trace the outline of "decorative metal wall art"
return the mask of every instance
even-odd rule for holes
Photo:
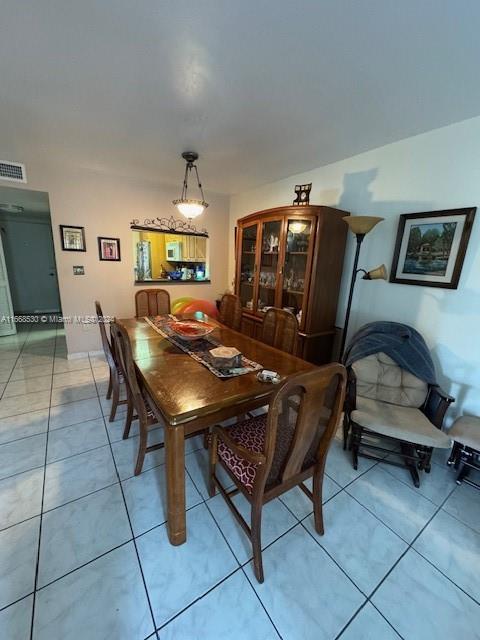
[[[142,224],[139,219],[133,219],[130,224],[131,228],[135,229],[154,230],[173,233],[203,236],[208,238],[208,233],[206,229],[197,230],[196,226],[189,220],[177,220],[172,216],[169,218],[162,218],[158,217],[153,219],[145,218]]]

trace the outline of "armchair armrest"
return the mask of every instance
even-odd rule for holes
[[[236,443],[222,426],[214,426],[212,430],[212,434],[221,440],[237,455],[247,460],[253,464],[261,464],[266,462],[266,458],[263,454],[252,451]]]
[[[449,405],[455,402],[455,398],[444,391],[437,385],[430,385],[428,394],[422,410],[426,416],[438,429],[442,429],[444,417]]]

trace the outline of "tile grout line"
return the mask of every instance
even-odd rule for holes
[[[104,426],[108,441],[108,445],[110,448],[110,452],[118,480],[125,510],[129,524],[130,530],[132,535],[132,539],[137,559],[138,566],[142,580],[153,627],[153,632],[157,639],[159,640],[159,638],[149,592],[147,586],[143,569],[141,562],[136,540],[134,536],[134,532],[122,484],[115,459],[106,424],[106,418],[108,417],[103,415],[103,408],[101,404],[100,398],[96,384],[95,385],[97,392],[97,399],[101,407]],[[90,366],[93,376],[93,368],[91,362],[89,355]]]
[[[209,499],[204,501],[204,503],[210,515],[214,521],[221,535],[224,539],[233,556],[238,564],[240,569],[247,580],[256,597],[260,603],[267,616],[276,632],[280,640],[284,640],[283,639],[265,606],[258,595],[249,578],[244,569],[244,565],[237,559],[237,557],[229,543],[226,536],[222,530],[213,513],[208,504],[208,501],[214,499],[215,496],[210,496]],[[246,562],[250,563],[251,559]],[[216,495],[220,494],[216,492]]]
[[[36,599],[39,569],[43,517],[43,509],[45,493],[47,457],[49,428],[51,407],[49,402],[48,413],[48,422],[45,445],[45,462],[43,472],[42,493],[40,507],[40,518],[38,534],[38,539],[37,554],[35,570],[34,585],[31,616],[30,633],[30,640],[33,640]],[[52,369],[52,381],[50,389],[50,400],[51,398],[53,383],[53,366]],[[58,325],[55,332],[55,344],[54,355],[56,348],[56,338],[58,330]]]

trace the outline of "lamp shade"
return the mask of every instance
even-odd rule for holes
[[[363,279],[372,280],[380,279],[387,280],[388,278],[388,273],[386,268],[384,264],[383,264],[378,267],[369,271],[363,277]]]
[[[380,222],[385,219],[381,217],[367,216],[347,216],[342,218],[347,224],[352,232],[357,235],[364,235],[368,233]]]

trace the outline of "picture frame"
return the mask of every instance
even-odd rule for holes
[[[85,232],[84,227],[68,225],[59,225],[60,229],[62,251],[73,251],[86,252]]]
[[[102,237],[98,237],[99,260],[104,261],[121,261],[120,244],[120,238]]]
[[[390,276],[390,282],[394,283],[452,289],[457,289],[476,211],[474,207],[437,211],[406,214],[400,216]]]

